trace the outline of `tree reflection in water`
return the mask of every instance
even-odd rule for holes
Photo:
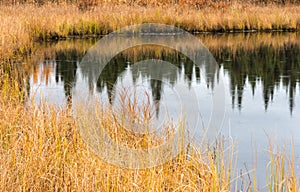
[[[300,72],[300,41],[299,35],[293,33],[277,34],[264,34],[257,34],[217,35],[202,35],[198,38],[204,42],[219,64],[224,67],[224,72],[228,74],[232,107],[236,107],[241,110],[243,105],[243,95],[247,84],[249,84],[253,95],[258,84],[262,85],[262,94],[265,110],[268,109],[269,103],[273,101],[274,95],[280,86],[284,88],[288,96],[290,113],[292,113],[296,104],[295,99],[296,90],[299,86]],[[93,91],[95,83],[97,92],[102,92],[105,87],[111,100],[114,86],[119,76],[128,66],[140,61],[147,59],[158,59],[172,63],[177,67],[179,71],[183,71],[187,82],[191,87],[191,80],[194,75],[198,83],[202,74],[200,68],[196,67],[190,59],[183,54],[169,48],[151,45],[147,46],[139,46],[131,48],[120,53],[113,58],[105,68],[96,82],[90,82],[90,90]],[[76,83],[76,79],[80,60],[82,59],[86,52],[96,41],[87,40],[84,45],[85,40],[79,40],[73,41],[58,42],[60,46],[53,44],[42,47],[39,51],[43,52],[43,48],[48,52],[54,52],[51,59],[55,61],[54,70],[48,70],[48,73],[53,73],[57,82],[63,82],[64,86],[65,95],[70,103],[72,99],[72,90]],[[161,82],[156,80],[151,80],[150,84],[153,98],[157,103],[161,98],[163,88]],[[213,88],[214,83],[212,77],[206,74],[206,79],[207,87]],[[170,75],[168,80],[171,85],[175,83],[179,73]],[[29,67],[29,71],[39,73],[35,68],[42,67],[35,64],[31,64],[35,69]],[[219,73],[216,69],[205,69],[211,73]],[[32,58],[30,62],[37,62],[37,59]],[[81,76],[90,76],[86,73]],[[49,61],[49,56],[44,59]]]

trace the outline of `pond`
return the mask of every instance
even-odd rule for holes
[[[204,44],[212,54],[218,64],[218,68],[203,66],[197,66],[190,57],[175,49],[159,45],[151,45],[135,46],[122,51],[112,57],[102,71],[99,78],[94,78],[93,73],[82,64],[82,60],[88,51],[101,38],[87,39],[75,39],[56,42],[36,43],[37,55],[27,59],[26,70],[30,73],[28,91],[29,95],[38,103],[43,99],[50,103],[59,106],[72,105],[73,98],[80,94],[82,87],[86,87],[90,94],[98,95],[104,102],[117,103],[117,93],[124,88],[132,92],[133,86],[138,93],[147,92],[152,104],[156,106],[155,111],[156,120],[160,121],[166,114],[173,115],[178,109],[177,104],[181,102],[185,105],[199,105],[201,120],[199,128],[208,127],[211,120],[211,115],[217,106],[213,98],[218,86],[224,86],[224,115],[219,114],[221,136],[222,134],[227,141],[233,142],[237,153],[237,170],[250,171],[255,166],[259,186],[264,187],[266,180],[266,166],[269,156],[269,142],[285,148],[288,155],[291,148],[291,139],[294,143],[296,169],[300,171],[300,111],[300,35],[296,33],[276,33],[199,34],[195,37]],[[138,66],[134,64],[153,59],[172,63],[176,68],[168,73],[159,65],[142,70],[145,65]],[[173,90],[179,85],[187,86],[187,92],[191,90],[195,93],[197,100],[190,99],[186,97],[178,98]],[[194,135],[198,136],[204,133],[200,131]]]

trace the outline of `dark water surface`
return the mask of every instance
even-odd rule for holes
[[[237,170],[246,170],[244,162],[249,170],[256,166],[259,186],[263,188],[265,184],[266,166],[269,155],[269,142],[286,148],[287,154],[291,148],[290,142],[293,137],[296,160],[296,170],[300,170],[300,83],[300,35],[295,33],[271,33],[255,34],[206,34],[197,36],[211,52],[219,65],[220,69],[203,69],[195,66],[192,60],[183,54],[173,49],[154,45],[138,46],[128,49],[116,55],[106,66],[97,81],[92,81],[90,75],[80,64],[81,60],[90,47],[94,45],[98,39],[74,40],[37,44],[38,55],[28,59],[26,67],[30,74],[29,85],[29,95],[38,102],[43,98],[53,104],[63,106],[72,103],[73,94],[80,94],[80,86],[84,86],[86,81],[92,94],[97,94],[107,102],[114,103],[116,92],[122,87],[137,87],[142,91],[148,91],[152,102],[157,104],[156,115],[158,119],[166,110],[170,113],[175,110],[174,106],[178,102],[172,91],[173,87],[180,83],[185,84],[196,92],[204,126],[209,122],[212,106],[212,95],[218,83],[218,78],[208,78],[212,74],[217,77],[222,75],[225,88],[225,117],[221,129],[222,134],[227,141],[233,141],[238,155]],[[133,64],[148,59],[159,59],[174,64],[178,70],[169,74],[162,81],[152,79],[146,74],[140,74],[134,69]],[[161,68],[153,69],[159,73]]]

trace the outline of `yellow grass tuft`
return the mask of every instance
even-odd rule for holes
[[[16,101],[9,101],[5,100],[1,92],[0,103],[0,153],[1,171],[0,185],[1,191],[54,191],[58,190],[67,191],[157,191],[213,191],[229,191],[230,187],[229,180],[230,170],[224,165],[222,148],[217,149],[213,154],[209,150],[205,153],[199,151],[195,148],[189,146],[189,151],[183,151],[174,159],[160,166],[153,168],[137,170],[128,169],[108,164],[96,155],[83,143],[79,134],[76,128],[76,124],[69,108],[62,109],[49,106],[45,103],[42,103],[38,106],[31,104],[25,106]],[[136,144],[132,143],[131,147],[139,147],[139,136],[129,137],[128,133],[123,132],[117,129],[118,134],[118,138],[125,138],[132,142],[136,142]],[[111,121],[109,125],[115,125],[115,120],[99,116],[99,120],[104,122]],[[152,143],[148,143],[147,147],[153,147]]]

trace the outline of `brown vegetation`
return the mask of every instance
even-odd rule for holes
[[[162,23],[177,26],[189,31],[231,31],[254,30],[260,31],[267,30],[299,30],[300,20],[300,5],[290,5],[297,1],[280,1],[280,7],[276,1],[259,1],[260,3],[246,4],[236,1],[215,2],[211,1],[163,1],[159,2],[143,0],[137,1],[55,1],[47,2],[42,0],[22,1],[1,1],[0,10],[0,154],[0,191],[151,191],[231,191],[232,180],[236,179],[232,170],[233,159],[230,154],[226,165],[223,144],[218,144],[214,150],[206,150],[200,151],[190,147],[189,156],[184,152],[171,161],[165,164],[154,168],[143,170],[131,170],[118,167],[108,164],[90,151],[82,141],[77,131],[75,121],[69,108],[58,109],[43,103],[39,106],[33,105],[24,105],[23,74],[13,67],[12,62],[25,61],[21,58],[38,52],[33,46],[34,41],[39,40],[60,39],[75,36],[87,36],[104,34],[128,25],[149,22]],[[294,172],[294,159],[290,161],[288,170],[282,168],[284,163],[284,156],[271,156],[271,176],[270,191],[274,189],[279,190],[283,187],[288,191],[298,191],[298,181]],[[113,121],[113,119],[99,119],[99,121]],[[256,190],[255,184],[251,189]]]
[[[160,166],[154,168],[133,170],[115,166],[109,164],[96,155],[83,143],[77,130],[75,121],[69,109],[60,109],[49,106],[46,103],[36,106],[34,104],[26,106],[15,100],[7,99],[7,95],[1,91],[0,94],[0,160],[1,164],[0,177],[0,187],[1,191],[116,191],[147,191],[151,190],[158,191],[230,191],[231,166],[224,163],[225,158],[222,145],[217,145],[213,153],[209,150],[205,153],[201,152],[194,148],[190,147],[188,153],[184,151],[174,159]],[[109,122],[110,127],[116,124],[113,119],[99,117],[99,121],[105,123]],[[118,132],[118,137],[123,138],[122,132]],[[124,135],[128,140],[128,136]]]
[[[294,31],[299,30],[300,22],[300,6],[296,5],[277,6],[273,5],[263,6],[247,4],[242,4],[234,2],[224,8],[215,8],[207,6],[199,10],[188,6],[181,6],[177,5],[167,6],[153,6],[145,7],[136,5],[132,6],[125,4],[116,5],[112,3],[104,3],[95,7],[88,11],[81,11],[76,4],[46,4],[42,6],[37,6],[30,4],[21,4],[13,6],[9,5],[0,5],[0,15],[1,19],[0,28],[0,58],[11,58],[15,57],[16,53],[22,54],[32,52],[32,42],[38,40],[60,39],[77,36],[84,37],[105,34],[125,26],[147,22],[160,23],[176,26],[191,32],[204,32],[211,31],[218,32],[241,31],[266,31],[273,30]]]

